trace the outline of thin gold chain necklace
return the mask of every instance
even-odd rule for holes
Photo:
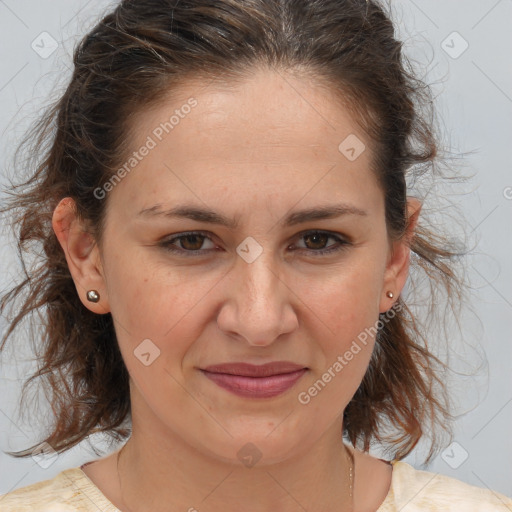
[[[354,508],[353,486],[355,467],[354,457],[347,446],[343,442],[344,449],[349,461],[349,495],[351,504],[350,507],[350,512],[353,512]],[[122,503],[123,503],[123,509],[127,512],[132,512],[130,508],[125,504],[124,500],[119,469],[119,463],[120,455],[126,444],[125,444],[117,454],[117,464],[116,462],[118,480]]]

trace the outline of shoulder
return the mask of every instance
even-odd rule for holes
[[[392,484],[388,496],[377,512],[390,512],[396,510],[404,510],[408,512],[425,511],[439,511],[452,512],[464,510],[464,512],[507,512],[512,510],[512,499],[504,495],[485,488],[480,488],[442,474],[418,470],[404,462],[398,461],[393,463],[393,471]]]
[[[25,486],[14,490],[6,494],[0,495],[0,512],[69,512],[110,511],[114,512],[118,510],[110,503],[105,501],[105,498],[80,469],[80,467],[63,470],[53,478]]]

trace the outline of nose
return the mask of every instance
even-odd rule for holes
[[[277,263],[272,261],[272,254],[264,252],[255,260],[250,263],[239,257],[226,278],[225,283],[226,296],[217,318],[218,327],[224,332],[233,337],[243,337],[251,346],[266,346],[272,344],[280,335],[293,332],[298,327],[298,320],[293,305],[295,295],[286,282],[281,278]]]

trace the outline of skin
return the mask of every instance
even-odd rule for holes
[[[133,124],[132,147],[137,151],[156,127],[192,96],[199,103],[105,198],[108,206],[103,243],[99,246],[76,216],[72,199],[65,197],[54,211],[53,226],[64,252],[83,305],[97,314],[112,313],[118,341],[130,378],[133,432],[120,457],[122,496],[117,479],[114,454],[88,465],[83,471],[120,510],[168,510],[249,511],[350,510],[347,493],[349,463],[341,445],[342,413],[364,377],[375,341],[371,337],[352,360],[306,406],[298,402],[298,394],[309,389],[365,329],[376,324],[379,314],[390,309],[404,286],[408,274],[410,250],[406,241],[415,228],[421,205],[415,198],[408,198],[409,229],[404,240],[391,242],[385,225],[383,192],[370,168],[370,143],[332,93],[306,80],[262,68],[241,83],[202,87],[189,82],[157,108],[138,113]],[[309,369],[289,391],[270,399],[241,398],[217,386],[198,370],[214,363],[241,361],[258,364],[279,360],[293,361]],[[355,450],[354,511],[376,511],[389,490],[392,468],[388,463]],[[137,215],[140,210],[159,204],[164,209],[185,203],[208,208],[239,221],[237,229],[189,219]],[[366,215],[346,214],[337,218],[309,221],[292,227],[279,224],[289,212],[343,202],[365,211]],[[196,230],[206,231],[209,238],[175,241],[174,248],[203,250],[201,256],[171,254],[158,240]],[[310,239],[303,231],[324,230],[351,242],[335,253],[317,256],[313,252],[338,245],[335,238]],[[358,158],[351,162],[337,148],[352,133],[367,145]],[[250,264],[239,256],[235,249],[248,237],[254,238],[264,251]],[[145,338],[159,348],[161,354],[146,367],[133,353]],[[247,442],[256,446],[262,458],[252,467],[246,467],[236,454]],[[97,304],[87,301],[85,291],[95,288],[102,298]],[[385,296],[390,289],[395,298]]]

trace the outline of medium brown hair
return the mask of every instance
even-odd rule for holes
[[[25,384],[42,377],[54,417],[49,435],[43,440],[58,452],[65,451],[98,431],[122,441],[131,433],[125,423],[131,416],[128,374],[118,347],[111,314],[97,315],[82,305],[51,223],[53,211],[60,200],[68,196],[75,200],[79,217],[86,221],[100,246],[108,196],[100,201],[93,192],[104,185],[125,160],[131,115],[156,104],[189,78],[228,81],[249,77],[254,69],[264,66],[279,72],[290,72],[326,85],[352,113],[371,143],[372,169],[384,192],[386,223],[390,239],[402,239],[407,227],[406,202],[406,180],[436,173],[439,147],[433,119],[432,94],[428,86],[416,77],[395,36],[390,14],[376,0],[124,0],[85,36],[74,51],[74,72],[65,93],[37,124],[27,140],[35,163],[28,179],[10,188],[11,199],[2,212],[11,214],[20,257],[32,250],[37,264],[25,273],[25,279],[2,296],[2,312],[9,303],[14,311],[0,348],[22,323],[36,313],[43,330],[34,342],[40,366]],[[401,296],[397,298],[396,315],[380,325],[370,364],[357,392],[344,411],[344,435],[355,445],[367,450],[375,440],[398,460],[408,454],[426,433],[432,439],[428,461],[438,445],[439,431],[449,432],[449,401],[442,383],[444,366],[427,345],[428,331]],[[421,220],[410,243],[412,254],[411,269],[426,276],[430,293],[424,304],[431,313],[436,309],[436,294],[443,292],[453,306],[462,298],[463,284],[455,269],[460,250]],[[19,457],[29,456],[34,447],[9,454]]]

